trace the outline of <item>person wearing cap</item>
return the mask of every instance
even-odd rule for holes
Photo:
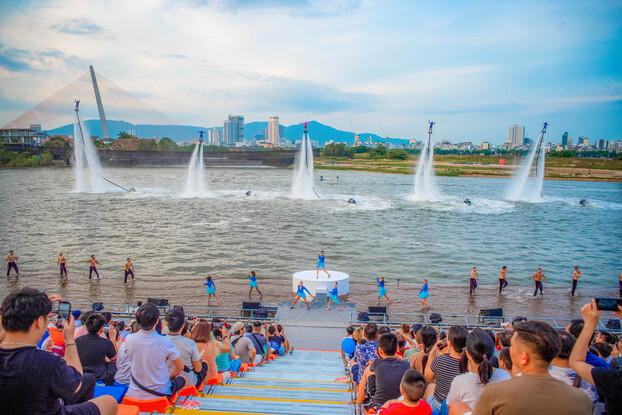
[[[259,363],[262,355],[259,355],[260,359],[256,362],[255,360],[257,355],[256,349],[251,338],[244,336],[245,323],[238,321],[233,326],[233,335],[231,338],[231,344],[234,349],[234,353],[239,357],[242,363]]]

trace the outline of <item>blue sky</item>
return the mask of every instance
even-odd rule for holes
[[[345,130],[380,133],[380,123],[391,137],[422,138],[427,130],[427,120],[434,120],[437,140],[505,142],[509,125],[523,124],[529,136],[536,136],[544,121],[550,122],[548,141],[558,141],[565,130],[573,137],[583,136],[622,141],[622,1],[359,1],[355,0],[177,1],[4,1],[0,6],[0,125],[4,125],[86,72],[90,63],[96,71],[179,123],[209,126],[220,125],[229,113],[244,114],[247,121],[265,120],[276,114],[285,126],[311,119]],[[111,103],[105,102],[109,118],[139,123]]]

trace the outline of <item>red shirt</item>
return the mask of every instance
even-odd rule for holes
[[[379,410],[378,415],[432,415],[432,410],[429,404],[425,400],[421,399],[419,401],[419,405],[415,407],[411,407],[407,406],[402,403],[396,403],[391,405],[387,408],[381,409]]]

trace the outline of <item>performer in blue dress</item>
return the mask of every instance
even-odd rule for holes
[[[333,289],[329,291],[328,298],[328,306],[326,310],[328,311],[330,309],[331,303],[333,301],[340,306],[340,309],[342,312],[343,308],[341,304],[338,299],[338,283],[336,282],[334,283],[334,287]]]
[[[419,296],[421,300],[422,306],[423,309],[427,308],[428,309],[430,308],[428,304],[427,303],[427,298],[429,297],[428,284],[427,279],[424,279],[424,284],[421,290],[420,291]]]
[[[303,281],[300,281],[298,287],[296,296],[292,305],[290,308],[292,310],[299,299],[303,299],[308,308],[309,310],[310,308],[308,301],[307,301],[305,292],[311,295],[307,288],[303,286]]]
[[[250,281],[249,300],[251,299],[251,296],[253,288],[257,289],[256,290],[260,295],[260,299],[262,299],[262,295],[259,289],[258,288],[258,284],[256,280],[256,275],[255,271],[251,271],[250,275],[248,275],[248,277]]]
[[[317,272],[316,273],[316,278],[319,278],[319,269],[322,268],[322,269],[328,276],[328,278],[330,278],[330,274],[326,271],[325,266],[325,258],[324,251],[321,251],[318,255],[318,262],[316,268]]]
[[[206,276],[206,282],[202,285],[207,286],[208,302],[208,307],[209,305],[212,294],[217,300],[220,306],[221,302],[216,295],[215,290],[215,285],[213,281],[211,276]]]
[[[380,277],[379,280],[377,277],[378,289],[378,306],[380,303],[381,297],[385,297],[388,301],[390,305],[391,301],[386,294],[386,290],[384,286],[385,284],[384,277]]]

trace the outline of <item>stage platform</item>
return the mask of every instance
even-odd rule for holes
[[[321,269],[317,278],[317,270],[306,270],[297,272],[293,274],[293,279],[292,284],[293,292],[297,292],[298,286],[300,281],[303,281],[305,287],[310,291],[313,296],[316,296],[316,293],[327,294],[333,287],[336,281],[338,284],[338,292],[340,296],[349,293],[349,275],[343,272],[327,269],[327,273],[331,274],[329,278]]]

